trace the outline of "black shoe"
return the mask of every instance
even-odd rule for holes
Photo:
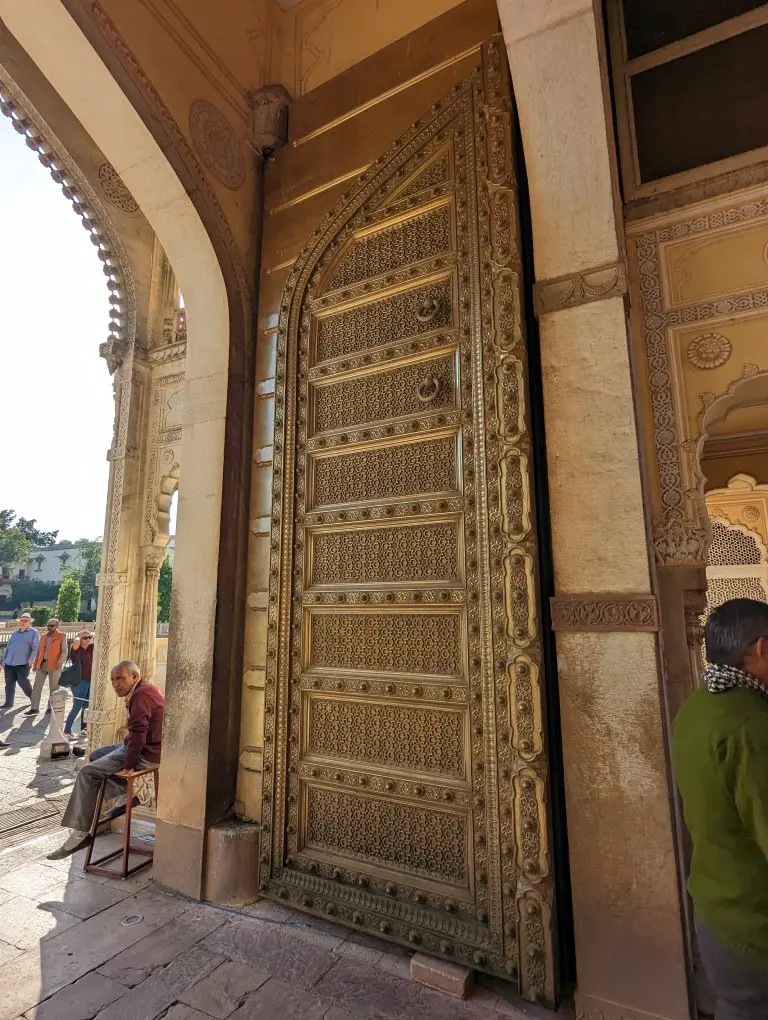
[[[126,814],[126,805],[124,802],[123,804],[115,806],[100,819],[100,824],[105,822],[114,820]],[[139,797],[133,797],[132,802],[132,808],[139,806],[140,802]]]
[[[14,707],[13,703],[6,703],[0,706],[0,711],[5,710],[11,709]]]
[[[82,758],[86,756],[86,749],[78,746],[74,746],[70,749],[72,753],[75,757]]]
[[[74,854],[88,846],[93,842],[93,837],[87,832],[80,840],[71,844],[69,839],[61,848],[46,856],[46,860],[59,860],[64,859]]]
[[[0,741],[0,749],[6,749],[10,747],[10,745],[4,741]]]
[[[24,713],[25,716],[34,716],[39,714],[39,709],[34,708],[30,707]]]

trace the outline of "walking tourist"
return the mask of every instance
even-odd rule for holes
[[[37,630],[32,627],[32,616],[26,611],[19,618],[19,626],[10,637],[3,658],[5,681],[5,700],[2,709],[10,709],[14,706],[16,684],[20,687],[26,696],[32,700],[32,687],[29,680],[29,672],[34,664],[40,640]]]
[[[141,680],[138,666],[132,661],[122,661],[112,668],[111,681],[117,696],[125,698],[128,711],[128,732],[124,742],[92,751],[89,763],[84,765],[79,772],[61,823],[72,831],[62,847],[48,856],[50,860],[62,859],[89,845],[92,839],[88,831],[92,822],[101,781],[106,776],[110,777],[105,793],[106,798],[124,797],[125,785],[121,780],[121,773],[128,772],[141,765],[156,764],[160,761],[164,700],[163,693],[153,685]],[[108,818],[118,818],[125,810],[124,800],[109,812]]]
[[[703,675],[704,685],[686,699],[673,724],[672,748],[674,769],[693,846],[688,886],[694,904],[699,951],[717,1002],[715,1020],[764,1020],[768,1015],[768,603],[749,599],[732,599],[713,611],[707,622],[705,640],[708,665]]]
[[[32,716],[39,712],[41,694],[47,676],[49,689],[49,703],[45,713],[50,713],[50,695],[57,689],[64,664],[67,658],[68,644],[66,636],[59,628],[60,621],[54,617],[48,621],[45,633],[40,641],[35,662],[36,673],[32,693],[31,704],[25,714]]]
[[[85,629],[72,644],[70,652],[70,658],[73,664],[80,663],[81,679],[72,689],[73,697],[73,705],[65,721],[64,735],[73,736],[72,728],[76,721],[79,713],[81,720],[81,731],[85,731],[87,727],[84,721],[86,709],[89,701],[93,658],[93,634]]]

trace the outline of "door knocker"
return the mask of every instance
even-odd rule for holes
[[[425,376],[420,382],[417,387],[417,396],[420,401],[426,403],[432,401],[439,395],[441,388],[441,382],[436,376]]]
[[[425,299],[418,307],[416,311],[416,318],[421,323],[427,323],[433,320],[436,316],[440,308],[440,303],[437,298]]]

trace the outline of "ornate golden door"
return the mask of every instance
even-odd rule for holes
[[[278,341],[270,606],[265,711],[262,889],[298,907],[512,980],[531,1000],[554,1001],[553,890],[548,847],[547,766],[544,732],[525,344],[520,304],[520,267],[510,98],[504,51],[496,40],[484,46],[482,65],[386,151],[316,229],[292,271],[281,305]]]

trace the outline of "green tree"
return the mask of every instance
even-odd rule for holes
[[[60,587],[56,607],[56,616],[63,622],[72,622],[78,619],[81,597],[80,582],[73,577],[66,577]]]
[[[81,597],[90,603],[96,601],[98,592],[96,584],[96,578],[100,568],[103,542],[99,539],[92,540],[83,538],[74,543],[78,549],[77,566],[62,567],[61,572],[64,577],[73,578],[79,582],[81,591]]]
[[[173,571],[169,558],[166,557],[160,569],[158,588],[158,621],[165,623],[169,621],[171,605],[171,598]]]
[[[52,615],[51,607],[32,606],[29,610],[32,616],[32,622],[34,627],[44,627]]]
[[[8,601],[15,607],[25,604],[56,600],[58,594],[59,584],[52,582],[43,582],[35,580],[23,580],[14,582],[12,588],[14,592]]]
[[[16,564],[26,564],[29,555],[34,545],[16,526],[0,531],[0,567],[8,568]]]
[[[46,532],[39,530],[36,526],[36,519],[28,519],[21,517],[16,520],[17,516],[16,511],[9,509],[2,509],[0,513],[0,533],[16,528],[36,547],[49,547],[54,544],[59,533],[58,531]]]

